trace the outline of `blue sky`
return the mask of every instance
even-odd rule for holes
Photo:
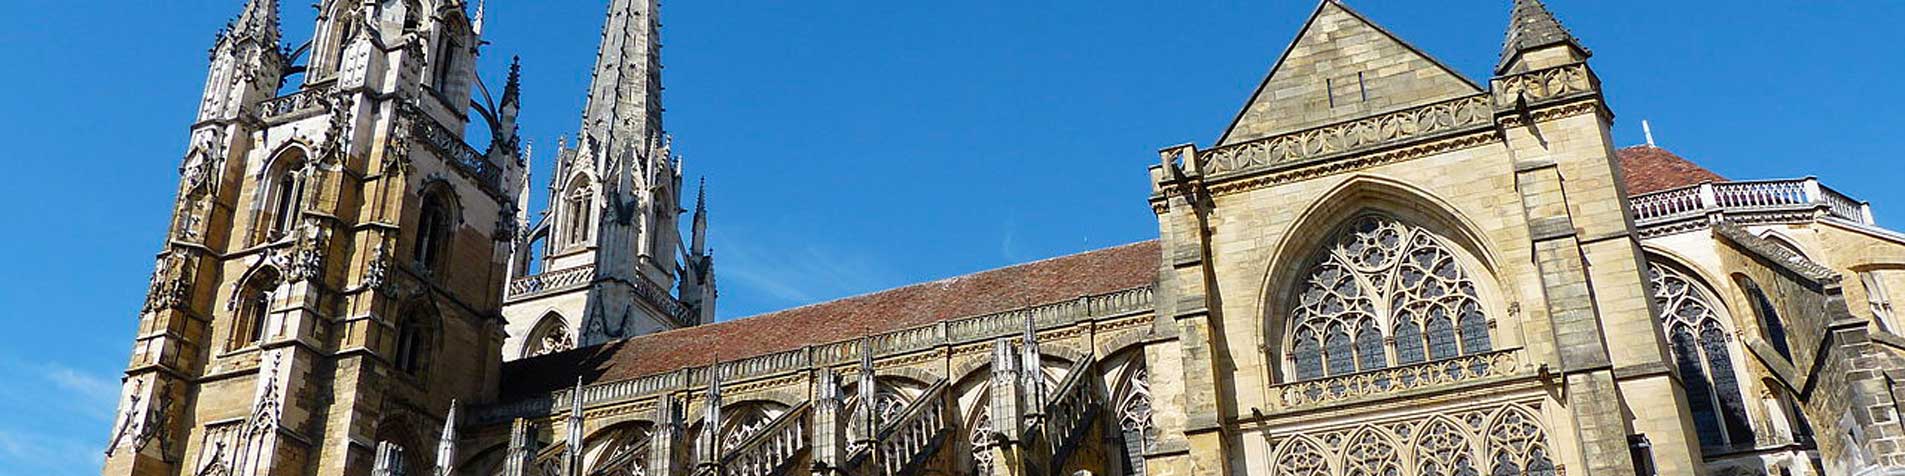
[[[879,2],[863,0],[748,2],[676,0],[664,12],[667,122],[691,175],[708,177],[723,317],[732,317],[1153,237],[1156,224],[1146,205],[1144,169],[1163,145],[1214,141],[1315,4],[1310,1]],[[0,176],[0,217],[13,271],[1,275],[0,394],[0,476],[95,474],[145,284],[167,220],[187,127],[199,96],[212,33],[239,10],[239,0],[108,1],[14,0],[0,2],[0,123],[10,172]],[[1651,120],[1660,144],[1735,179],[1817,175],[1830,186],[1875,203],[1881,225],[1905,223],[1897,150],[1905,145],[1901,45],[1905,2],[1666,2],[1555,0],[1551,6],[1591,49],[1617,115],[1616,143],[1640,143],[1639,119]],[[490,0],[485,78],[497,85],[510,54],[525,57],[525,135],[546,146],[576,127],[598,35],[602,1]],[[1359,0],[1350,5],[1472,77],[1484,80],[1497,57],[1507,0],[1428,2]],[[287,38],[302,41],[311,29],[311,1],[286,3]]]

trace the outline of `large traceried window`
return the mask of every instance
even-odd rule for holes
[[[1340,232],[1303,281],[1289,320],[1293,338],[1290,350],[1295,380],[1308,380],[1491,351],[1490,325],[1473,277],[1448,241],[1425,229],[1382,216],[1368,215],[1356,219]]]
[[[1723,448],[1753,444],[1753,432],[1749,425],[1742,396],[1743,391],[1732,360],[1732,339],[1711,291],[1679,268],[1654,260],[1649,263],[1649,281],[1659,314],[1657,319],[1670,343],[1672,355],[1686,388],[1699,439],[1704,448]]]

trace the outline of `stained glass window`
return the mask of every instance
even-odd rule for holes
[[[1668,337],[1675,364],[1685,385],[1700,441],[1703,447],[1720,448],[1753,444],[1753,433],[1746,416],[1741,387],[1732,364],[1731,351],[1733,343],[1713,305],[1712,293],[1687,273],[1670,266],[1655,262],[1649,264],[1649,282],[1660,314],[1657,319]]]
[[[1367,215],[1353,220],[1335,239],[1301,284],[1291,316],[1293,341],[1290,354],[1298,381],[1383,368],[1399,363],[1413,363],[1490,351],[1489,323],[1472,276],[1447,241],[1425,229],[1377,215]]]

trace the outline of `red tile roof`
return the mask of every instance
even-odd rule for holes
[[[642,336],[554,354],[508,362],[503,365],[502,386],[504,400],[540,394],[573,385],[578,375],[588,382],[617,381],[710,363],[713,359],[734,360],[934,323],[939,321],[991,313],[1149,285],[1155,281],[1161,257],[1158,241],[1152,240],[1017,265],[707,325]]]
[[[1664,149],[1647,145],[1639,145],[1618,149],[1617,154],[1629,195],[1637,195],[1710,181],[1719,182],[1728,179]]]

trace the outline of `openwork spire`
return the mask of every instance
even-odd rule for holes
[[[1498,73],[1506,71],[1513,60],[1523,53],[1540,47],[1558,45],[1570,46],[1581,52],[1584,58],[1589,52],[1548,10],[1540,0],[1516,0],[1512,12],[1497,70]]]
[[[278,0],[248,0],[237,19],[230,25],[230,29],[227,33],[229,39],[240,41],[248,39],[257,41],[260,45],[275,46],[281,37]]]

